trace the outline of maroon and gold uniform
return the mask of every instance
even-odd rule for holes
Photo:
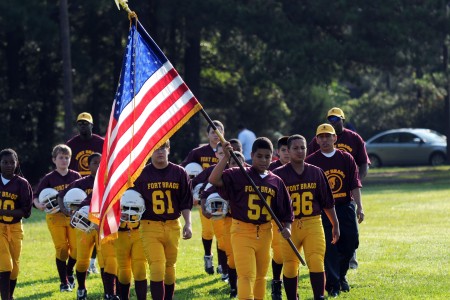
[[[26,179],[16,175],[5,184],[2,177],[0,180],[0,212],[3,211],[5,212],[0,214],[0,275],[4,272],[11,272],[9,279],[14,281],[17,279],[19,271],[19,260],[21,252],[23,236],[22,217],[14,217],[7,211],[21,210],[21,215],[25,218],[30,217],[32,204],[32,190],[30,185]]]
[[[181,231],[181,224],[179,218],[184,210],[191,210],[193,205],[193,201],[189,182],[189,178],[185,170],[181,167],[168,161],[168,165],[162,169],[158,169],[152,164],[147,165],[134,183],[133,189],[140,193],[144,198],[146,209],[142,216],[140,224],[140,233],[146,258],[149,263],[150,271],[151,290],[153,295],[154,291],[160,291],[160,284],[164,283],[166,297],[171,298],[170,295],[173,291],[175,282],[175,268],[178,252],[178,248]],[[172,291],[167,291],[169,287]]]
[[[88,167],[88,157],[92,154],[97,152],[102,154],[104,139],[98,135],[92,134],[91,140],[83,139],[78,135],[67,141],[66,145],[70,147],[72,151],[72,158],[69,167],[71,169],[79,172],[83,176],[89,175],[91,173]]]
[[[215,156],[215,151],[210,144],[207,144],[196,148],[190,151],[188,155],[185,159],[180,165],[183,167],[192,162],[198,163],[203,167],[203,171],[193,179],[192,184],[193,189],[198,183],[206,183],[214,165],[220,160]],[[212,242],[214,235],[214,230],[212,220],[207,218],[202,214],[201,209],[199,209],[202,232],[201,236],[204,249],[205,253],[205,271],[210,274],[214,274],[214,269],[211,250],[212,246]]]
[[[216,164],[220,160],[215,156],[215,152],[213,148],[208,144],[196,148],[190,151],[188,155],[185,159],[180,165],[184,167],[188,164],[192,162],[199,163],[202,167],[204,169]]]
[[[335,147],[340,150],[350,153],[358,166],[364,164],[369,163],[369,159],[367,153],[364,141],[360,135],[353,131],[345,128],[343,130],[340,134],[337,134],[337,140],[335,144]],[[310,155],[315,152],[320,148],[317,142],[317,137],[314,137],[308,146],[308,150],[307,155]]]
[[[75,260],[77,255],[76,248],[76,239],[75,230],[70,225],[70,218],[61,212],[46,215],[46,222],[52,238],[56,253],[56,257],[58,260],[65,261],[70,257]],[[34,198],[38,198],[41,191],[46,188],[53,188],[59,192],[63,191],[65,189],[73,182],[81,177],[79,173],[70,169],[66,175],[62,175],[55,170],[43,176],[34,194]]]
[[[266,281],[265,277],[270,263],[270,247],[272,239],[272,231],[271,216],[241,170],[237,168],[232,168],[223,171],[222,178],[224,187],[219,188],[219,194],[225,199],[229,200],[233,219],[231,227],[231,243],[233,250],[238,279],[238,299],[264,299]],[[280,221],[289,223],[293,222],[293,214],[288,192],[282,180],[271,172],[261,176],[252,166],[244,169],[254,182]]]
[[[77,280],[79,285],[78,289],[81,290],[85,289],[85,281],[90,262],[91,255],[95,245],[98,249],[97,254],[97,258],[100,268],[104,271],[102,277],[106,294],[114,295],[115,293],[114,281],[117,274],[117,263],[113,241],[108,241],[99,245],[98,242],[98,232],[94,230],[87,232],[76,230],[77,254],[77,262],[76,266]],[[80,205],[80,207],[90,205],[93,187],[95,178],[91,174],[75,181],[67,187],[64,191],[60,192],[60,197],[63,197],[71,188],[81,188],[88,196]]]
[[[321,218],[322,209],[334,208],[334,202],[331,191],[324,173],[321,169],[305,162],[302,174],[298,174],[294,169],[290,163],[287,164],[274,170],[274,174],[278,175],[285,183],[291,197],[295,220],[292,226],[292,233],[291,238],[296,248],[300,250],[303,248],[306,262],[311,273],[324,273],[325,238]],[[297,276],[300,261],[286,241],[282,241],[283,267],[283,275],[288,278],[293,278]]]
[[[336,214],[339,221],[340,237],[339,241],[335,244],[331,244],[332,236],[332,226],[329,220],[326,216],[322,216],[322,222],[324,227],[326,242],[325,271],[326,275],[326,288],[328,291],[335,290],[340,290],[340,286],[345,277],[349,267],[349,262],[354,252],[358,248],[359,240],[355,206],[352,195],[352,190],[357,189],[362,187],[358,173],[358,169],[354,159],[349,153],[336,149],[334,153],[326,156],[319,150],[307,157],[305,161],[319,167],[324,171],[333,194],[335,205]]]

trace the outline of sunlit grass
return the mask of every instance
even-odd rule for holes
[[[380,169],[386,174],[392,173],[405,174],[420,173],[424,180],[411,183],[401,183],[402,175],[392,176],[399,182],[382,184],[365,184],[362,192],[366,219],[360,227],[360,247],[358,251],[359,269],[349,271],[348,277],[351,288],[351,292],[341,294],[339,298],[350,299],[450,299],[450,269],[449,265],[450,249],[450,219],[448,215],[450,211],[450,174],[448,165],[430,170],[440,174],[439,180],[428,180],[426,167],[412,168],[382,168],[375,171],[370,170],[369,176],[375,175]],[[24,222],[25,237],[19,277],[15,295],[16,299],[76,299],[75,292],[60,294],[53,247],[43,213],[34,210],[31,218]],[[181,240],[177,269],[176,299],[228,299],[228,285],[221,281],[219,275],[207,275],[203,270],[203,255],[198,210],[193,211],[194,237],[187,241]],[[99,274],[88,277],[87,284],[90,299],[102,299],[103,290]],[[300,274],[299,291],[301,299],[312,299],[312,293],[306,268],[301,268]],[[269,271],[266,299],[270,299],[270,287],[271,271]],[[215,256],[214,263],[218,264]]]

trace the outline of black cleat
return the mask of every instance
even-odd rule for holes
[[[350,287],[345,277],[344,279],[340,281],[340,283],[341,291],[345,292],[349,292],[350,291]]]
[[[272,300],[282,300],[282,281],[280,280],[272,280],[271,289],[272,287],[272,292],[271,297],[272,295]]]

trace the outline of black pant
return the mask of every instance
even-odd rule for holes
[[[323,213],[322,219],[326,242],[325,264],[326,282],[326,287],[327,291],[333,290],[340,290],[340,283],[345,277],[349,268],[349,262],[354,252],[358,248],[359,242],[358,226],[356,219],[355,203],[349,203],[347,204],[337,204],[335,207],[337,217],[339,222],[340,238],[337,244],[331,244],[332,238],[332,226],[327,216]]]

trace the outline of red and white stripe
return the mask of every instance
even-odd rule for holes
[[[104,144],[102,157],[98,172],[95,180],[90,211],[94,217],[99,215],[100,229],[100,240],[117,231],[120,220],[120,196],[130,185],[132,180],[139,176],[145,163],[153,151],[163,143],[194,114],[201,109],[201,106],[168,60],[164,65],[147,80],[133,100],[123,109],[118,120],[114,118],[115,103],[114,103]]]

